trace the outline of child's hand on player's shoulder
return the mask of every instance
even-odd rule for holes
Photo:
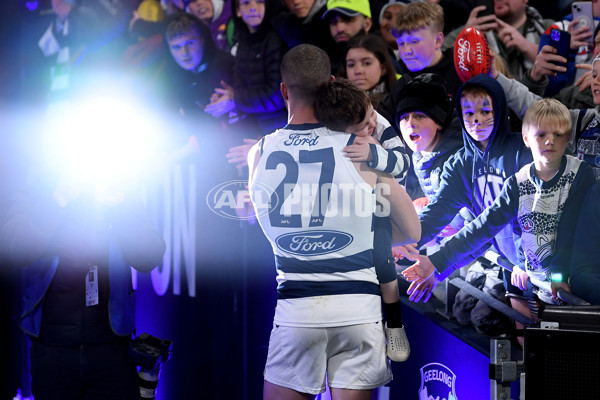
[[[377,140],[370,136],[366,137],[356,137],[352,145],[346,146],[343,150],[345,154],[350,160],[355,162],[362,161],[371,161],[373,158],[371,153],[370,144],[378,144]]]

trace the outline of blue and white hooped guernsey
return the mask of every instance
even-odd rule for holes
[[[372,260],[373,238],[372,224],[376,203],[373,188],[363,180],[352,163],[344,156],[342,149],[355,137],[346,133],[330,131],[318,123],[288,126],[264,137],[260,143],[261,157],[253,177],[250,193],[260,225],[272,245],[276,260],[278,298],[274,321],[278,325],[305,327],[332,327],[381,321],[380,291]]]

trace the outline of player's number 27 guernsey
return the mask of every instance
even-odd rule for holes
[[[373,188],[362,179],[355,167],[341,151],[354,137],[346,133],[331,131],[317,124],[292,125],[266,136],[259,142],[260,158],[249,189],[259,223],[273,247],[277,267],[278,297],[274,322],[279,325],[312,327],[339,326],[380,321],[381,317],[379,288],[372,260],[373,237],[372,222],[376,204]]]

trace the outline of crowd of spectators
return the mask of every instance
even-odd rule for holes
[[[52,18],[46,31],[40,32],[39,47],[51,64],[46,97],[49,104],[60,104],[88,71],[111,63],[167,113],[185,122],[185,136],[195,136],[203,140],[222,140],[235,148],[227,157],[242,166],[243,155],[257,139],[286,124],[287,112],[279,87],[281,80],[279,66],[285,51],[302,43],[312,44],[324,49],[331,59],[332,75],[346,78],[367,92],[377,110],[406,142],[415,137],[401,132],[401,119],[406,112],[427,111],[407,106],[403,98],[420,99],[414,88],[431,87],[428,81],[410,82],[425,73],[439,77],[448,102],[436,99],[436,104],[444,104],[444,119],[437,118],[444,144],[452,137],[452,152],[444,156],[444,161],[459,149],[462,118],[453,109],[463,109],[456,96],[463,84],[455,71],[453,62],[454,40],[464,27],[474,27],[484,33],[494,56],[493,83],[483,81],[486,88],[492,87],[494,104],[505,95],[509,111],[495,114],[504,130],[520,130],[520,121],[529,106],[541,96],[553,97],[569,107],[574,124],[566,153],[592,164],[597,180],[600,175],[600,114],[597,107],[600,103],[600,63],[593,62],[598,53],[598,17],[594,22],[593,33],[571,16],[569,2],[562,2],[553,15],[535,8],[526,0],[494,0],[494,10],[487,10],[474,1],[432,0],[427,1],[335,0],[152,0],[113,2],[112,9],[90,0],[51,0]],[[413,165],[405,182],[413,200],[435,203],[440,180],[447,169],[440,165],[435,175],[427,175],[429,187],[422,191]],[[598,266],[587,248],[577,250],[577,282],[589,282],[581,274],[599,275]],[[547,40],[553,27],[570,33],[570,50],[567,58],[560,56]],[[497,190],[480,193],[482,200],[470,199],[479,214],[488,206],[508,176],[501,176]],[[476,173],[474,165],[469,181],[462,182],[474,195],[479,177],[485,177],[485,188],[489,183],[491,172]],[[578,235],[593,234],[596,227],[589,227],[590,218],[582,218]],[[590,287],[576,294],[595,302]],[[600,2],[592,1],[595,16],[600,16]],[[442,200],[461,208],[451,194]],[[489,149],[483,148],[481,157],[489,159]],[[493,149],[505,154],[515,149]],[[572,245],[580,247],[587,242],[580,240]],[[407,148],[409,154],[415,151],[416,145]],[[519,165],[507,169],[512,174]],[[448,223],[456,216],[447,215]]]

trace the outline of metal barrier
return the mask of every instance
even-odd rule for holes
[[[564,360],[578,360],[587,352],[596,347],[600,332],[600,307],[591,306],[588,302],[562,289],[557,290],[557,296],[570,306],[545,306],[541,311],[539,327],[534,327],[534,322],[502,303],[459,279],[455,278],[451,283],[486,302],[490,306],[525,325],[525,339],[523,360],[515,361],[511,360],[511,342],[504,338],[492,338],[490,342],[490,360],[491,400],[511,400],[511,383],[520,380],[520,400],[526,400],[526,398],[561,399],[569,396],[557,389],[541,394],[540,389],[548,386],[548,381],[556,382],[561,381],[563,386],[568,386],[564,380],[557,378],[564,375]],[[583,387],[586,391],[577,399],[597,399],[597,386],[587,389],[597,376],[596,372],[600,371],[599,358],[594,355],[590,360],[579,364],[578,368],[585,370],[573,373],[568,391],[572,386]],[[513,265],[509,260],[490,249],[483,257],[490,262],[512,271]],[[532,284],[550,291],[550,283],[532,279]],[[557,337],[569,335],[569,342],[562,342],[560,347]],[[578,351],[574,351],[573,342],[585,342]],[[577,369],[577,362],[573,361],[569,365],[570,369]],[[558,376],[547,371],[561,370]],[[584,372],[593,369],[593,380],[589,373]],[[553,357],[554,351],[558,356]],[[528,371],[531,376],[527,379]]]
[[[491,250],[489,250],[482,256],[487,260],[500,266],[511,271],[513,270],[513,264],[506,258]],[[576,296],[569,292],[562,289],[558,289],[557,294],[558,298],[568,304],[575,305],[590,305],[590,303]],[[545,290],[550,292],[551,290],[550,283],[548,282],[538,280],[530,277],[532,284]]]

